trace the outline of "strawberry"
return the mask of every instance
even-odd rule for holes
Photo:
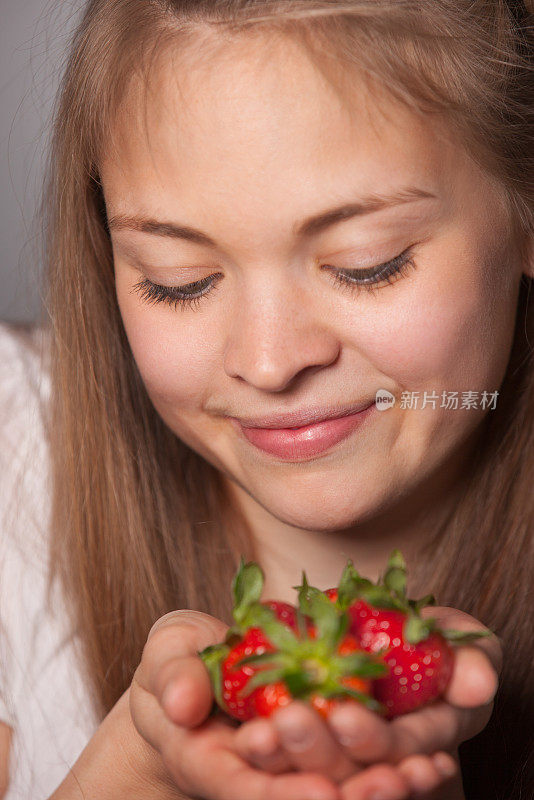
[[[234,646],[222,663],[222,673],[221,677],[223,688],[222,696],[227,710],[236,718],[242,721],[257,716],[268,716],[277,708],[289,704],[291,696],[283,681],[257,688],[245,700],[240,697],[241,692],[256,671],[252,665],[245,665],[239,668],[238,663],[242,658],[255,654],[276,651],[260,627],[251,627],[244,635],[241,641]],[[269,600],[261,604],[275,613],[276,618],[292,630],[297,630],[297,613],[295,607],[282,601]]]
[[[423,705],[433,702],[444,693],[453,672],[454,653],[446,638],[438,632],[430,633],[423,641],[413,644],[403,639],[404,620],[392,626],[389,634],[394,637],[393,641],[399,640],[399,645],[390,647],[385,658],[387,665],[392,669],[389,675],[373,684],[373,696],[382,702],[388,709],[387,717],[392,717],[409,712]]]
[[[241,696],[251,677],[255,675],[258,670],[251,664],[239,665],[242,659],[251,655],[272,652],[276,650],[260,628],[254,626],[246,632],[241,640],[232,647],[222,662],[221,667],[222,695],[225,710],[232,716],[242,721],[258,716],[268,716],[277,708],[288,704],[292,697],[282,680],[266,686],[258,687],[245,698]]]
[[[328,718],[333,709],[341,702],[347,702],[347,700],[326,697],[315,691],[310,697],[310,703],[324,718]],[[372,687],[372,681],[356,675],[348,675],[340,679],[340,683],[359,694],[369,695]],[[361,648],[356,638],[346,633],[337,649],[338,656],[345,656],[354,653],[361,652]]]
[[[387,668],[381,658],[364,652],[355,637],[348,632],[350,621],[348,613],[336,608],[321,592],[300,608],[276,601],[260,602],[264,576],[260,567],[253,562],[245,564],[243,558],[232,585],[234,600],[233,616],[235,624],[228,630],[224,643],[209,646],[199,653],[209,672],[217,705],[230,716],[242,721],[258,716],[268,716],[295,698],[299,698],[311,704],[322,716],[327,716],[337,702],[358,701],[383,714],[386,709],[370,695],[371,679],[387,674]]]
[[[441,629],[434,618],[421,619],[420,608],[436,603],[433,594],[416,601],[406,597],[406,566],[400,551],[394,550],[390,556],[384,577],[376,584],[358,575],[350,560],[343,572],[339,587],[326,590],[325,594],[339,609],[348,611],[351,620],[350,631],[357,639],[361,648],[367,652],[382,655],[390,673],[373,681],[372,695],[387,709],[386,717],[391,718],[408,712],[438,699],[444,693],[453,672],[454,652],[448,640],[461,644],[479,637],[491,635],[491,631],[467,632]],[[318,590],[308,585],[304,574],[303,585],[297,588],[309,596]]]
[[[266,601],[262,604],[271,609],[279,620],[290,627],[293,630],[297,631],[297,609],[292,605],[285,602],[273,600]]]

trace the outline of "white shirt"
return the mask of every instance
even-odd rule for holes
[[[36,326],[28,333],[0,321],[0,718],[13,728],[10,762],[10,781],[6,800],[46,800],[66,776],[98,725],[83,682],[77,654],[78,638],[72,634],[59,589],[55,584],[49,607],[46,597],[46,582],[48,567],[48,530],[50,510],[50,476],[48,449],[44,434],[50,387],[48,364],[48,335]]]

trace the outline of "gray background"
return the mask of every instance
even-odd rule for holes
[[[39,204],[51,112],[67,44],[84,4],[83,0],[0,0],[0,319],[21,322],[36,322],[41,316],[40,285],[41,261],[39,220],[35,217]]]

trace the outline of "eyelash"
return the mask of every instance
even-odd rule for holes
[[[376,291],[378,284],[384,281],[389,285],[405,275],[411,267],[415,270],[416,266],[411,256],[414,247],[410,247],[389,261],[368,270],[341,270],[328,267],[333,270],[332,277],[335,283],[345,289],[352,291],[362,289],[366,291]],[[197,309],[202,299],[216,290],[218,284],[212,281],[218,275],[211,275],[198,281],[179,287],[168,287],[157,284],[146,278],[134,285],[132,291],[137,291],[143,300],[149,303],[167,303],[175,309],[179,306],[183,309],[188,308]],[[198,294],[181,294],[186,289],[192,291],[199,290]],[[208,291],[202,292],[208,286]]]

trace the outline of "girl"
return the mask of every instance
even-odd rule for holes
[[[532,794],[533,683],[531,642],[534,396],[532,311],[527,302],[534,272],[533,232],[531,17],[523,3],[462,0],[278,0],[91,0],[74,39],[57,110],[48,199],[47,324],[27,340],[4,326],[6,451],[2,604],[2,748],[7,797],[104,797],[309,800],[518,798]],[[434,593],[443,606],[427,610],[447,627],[490,628],[498,635],[458,649],[454,675],[443,701],[386,724],[362,707],[341,709],[326,723],[300,702],[237,728],[209,713],[213,697],[197,650],[222,639],[231,617],[230,582],[241,556],[259,561],[266,574],[265,596],[292,601],[302,570],[323,589],[336,584],[348,557],[366,577],[377,579],[393,546],[401,548],[410,566],[410,596]],[[31,348],[42,348],[43,371]],[[35,466],[49,463],[50,480]]]

